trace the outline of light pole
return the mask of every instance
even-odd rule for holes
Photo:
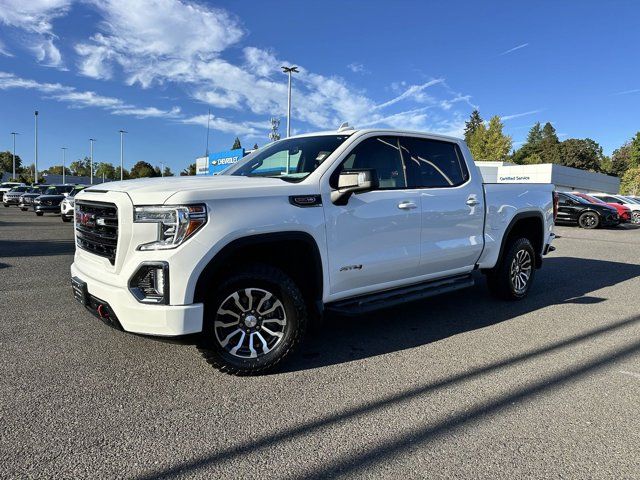
[[[62,153],[63,153],[62,172],[62,182],[63,184],[65,183],[65,179],[66,161],[66,153],[67,147],[61,147]]]
[[[296,66],[291,67],[281,66],[283,72],[288,74],[288,94],[287,127],[287,137],[291,136],[290,135],[290,128],[291,106],[291,91],[292,73],[299,73],[299,72]]]
[[[16,135],[20,135],[19,134],[18,132],[10,132],[13,137],[13,179],[15,182],[16,176],[16,165],[15,161],[16,153]]]
[[[34,183],[37,184],[38,182],[38,169],[37,165],[38,161],[38,116],[39,112],[35,111],[34,115],[35,119],[35,152],[34,175]]]
[[[121,129],[120,131],[119,129],[120,137],[120,166],[121,182],[123,179],[123,173],[124,153],[123,146],[124,138],[124,134],[129,133],[123,129]]]
[[[161,168],[161,176],[163,179],[164,175],[164,162],[160,162]]]
[[[91,138],[89,139],[90,143],[90,184],[93,184],[93,153],[94,143],[96,139]]]

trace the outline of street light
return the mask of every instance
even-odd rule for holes
[[[34,115],[35,119],[35,152],[34,175],[34,183],[37,184],[38,182],[38,170],[37,166],[38,158],[38,116],[39,112],[35,111]]]
[[[16,148],[16,135],[20,135],[19,134],[18,132],[10,132],[13,137],[13,180],[17,179],[16,178],[16,165],[15,161],[16,153],[15,154]]]
[[[63,153],[62,172],[62,182],[63,184],[65,183],[65,179],[66,161],[66,153],[67,147],[61,147],[62,153]]]
[[[90,143],[90,184],[93,184],[93,150],[94,142],[98,140],[91,138],[89,139]]]
[[[121,129],[120,131],[119,129],[120,137],[120,164],[121,182],[123,179],[123,169],[124,155],[123,150],[124,134],[129,133],[123,129]]]
[[[283,72],[288,74],[288,99],[287,122],[287,137],[291,136],[290,135],[290,128],[291,106],[291,89],[292,73],[299,73],[299,72],[296,66],[291,67],[281,66]]]

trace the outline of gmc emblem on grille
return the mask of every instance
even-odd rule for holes
[[[80,225],[88,227],[92,227],[96,225],[95,219],[95,215],[89,213],[79,212],[78,211],[77,217],[77,221]]]

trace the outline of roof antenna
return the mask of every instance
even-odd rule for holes
[[[340,132],[354,130],[354,127],[351,126],[350,127],[348,122],[343,122],[340,126],[337,131]]]

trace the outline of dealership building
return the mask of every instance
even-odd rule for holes
[[[243,148],[219,152],[211,153],[207,156],[198,158],[196,160],[196,175],[216,175],[231,165],[236,163],[251,151],[245,151]]]
[[[618,177],[577,169],[555,164],[519,165],[507,162],[485,161],[475,161],[486,183],[533,183],[554,184],[558,191],[580,191],[586,193],[595,193],[600,192],[604,193],[617,194],[621,185]]]

